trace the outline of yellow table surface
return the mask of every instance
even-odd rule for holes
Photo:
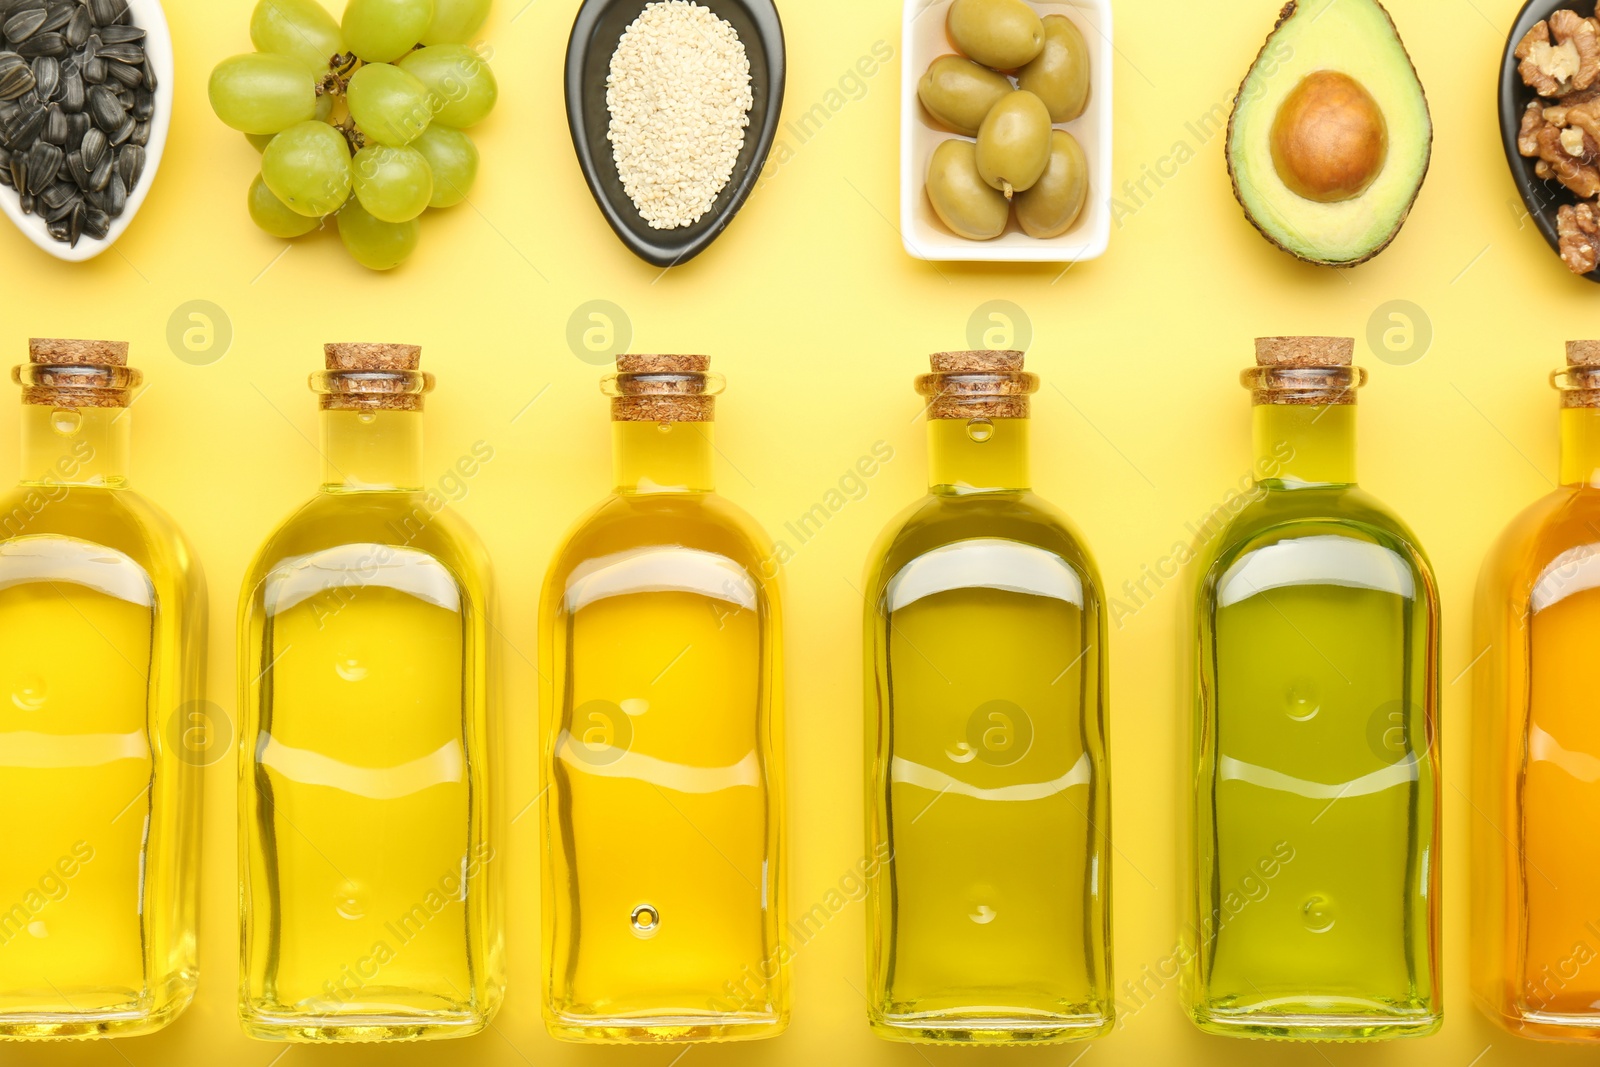
[[[1501,154],[1495,100],[1499,56],[1517,5],[1513,0],[1394,0],[1389,4],[1428,90],[1437,131],[1432,170],[1408,225],[1386,254],[1348,273],[1299,265],[1257,236],[1230,196],[1221,136],[1198,137],[1189,124],[1225,109],[1277,13],[1277,0],[1116,5],[1116,183],[1164,170],[1121,220],[1105,258],[1071,268],[931,265],[908,259],[897,236],[900,8],[889,0],[786,0],[789,117],[823,103],[860,58],[887,47],[895,56],[807,140],[782,134],[792,152],[705,256],[664,273],[633,258],[605,226],[575,165],[560,92],[564,51],[577,0],[500,0],[484,34],[502,90],[499,109],[478,131],[485,167],[471,204],[427,217],[419,256],[391,276],[366,273],[326,234],[288,246],[253,229],[243,203],[258,157],[209,111],[205,83],[215,61],[248,48],[249,0],[168,0],[178,62],[177,110],[166,160],[143,212],[115,249],[85,266],[61,265],[0,224],[0,356],[22,363],[29,335],[127,338],[151,385],[135,406],[135,481],[194,537],[211,584],[211,698],[232,713],[235,597],[250,554],[320,479],[315,401],[305,384],[326,340],[419,342],[441,385],[428,404],[426,466],[441,475],[478,440],[496,453],[458,504],[494,552],[507,622],[508,810],[518,813],[537,795],[536,602],[545,567],[567,526],[609,488],[609,433],[597,368],[568,349],[567,320],[585,301],[608,299],[627,311],[637,351],[708,351],[731,384],[719,411],[720,485],[775,533],[821,500],[881,440],[895,456],[788,564],[791,901],[796,914],[825,899],[862,857],[859,582],[872,538],[925,487],[925,443],[911,382],[930,351],[966,347],[969,318],[988,300],[1013,301],[1032,323],[1029,365],[1046,383],[1035,405],[1036,486],[1081,524],[1113,593],[1159,563],[1251,469],[1247,395],[1236,382],[1259,333],[1352,333],[1373,381],[1361,400],[1363,483],[1411,521],[1436,563],[1444,592],[1445,1029],[1432,1039],[1368,1047],[1292,1046],[1204,1037],[1181,1014],[1175,983],[1151,976],[1174,952],[1180,716],[1173,693],[1179,586],[1170,584],[1112,634],[1115,956],[1123,1007],[1119,1031],[1097,1044],[1017,1053],[900,1047],[872,1038],[864,1022],[864,906],[852,901],[797,955],[793,1027],[782,1038],[754,1045],[629,1049],[566,1047],[546,1037],[539,1016],[538,812],[530,808],[505,833],[510,993],[490,1032],[469,1041],[380,1048],[280,1047],[246,1041],[235,1022],[237,922],[233,760],[208,769],[199,998],[165,1033],[111,1044],[0,1047],[2,1065],[410,1064],[767,1065],[1085,1064],[1579,1064],[1593,1056],[1503,1036],[1472,1009],[1466,982],[1470,604],[1478,566],[1497,531],[1556,478],[1556,396],[1544,382],[1568,338],[1600,335],[1600,288],[1568,275],[1526,218]],[[1373,314],[1392,300],[1412,301],[1432,324],[1431,350],[1409,366],[1383,362],[1366,338]],[[232,327],[231,347],[215,361],[169,345],[169,319],[196,299],[217,304]],[[16,439],[17,405],[0,402],[0,443]],[[15,449],[0,448],[0,480],[16,473]]]

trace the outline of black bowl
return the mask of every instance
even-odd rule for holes
[[[1552,249],[1559,255],[1559,241],[1556,222],[1559,207],[1578,203],[1578,198],[1558,182],[1543,180],[1536,175],[1534,167],[1537,160],[1523,157],[1517,148],[1517,139],[1523,115],[1529,102],[1538,94],[1523,83],[1514,54],[1517,45],[1533,26],[1559,9],[1570,8],[1585,16],[1593,14],[1595,4],[1586,0],[1528,0],[1514,23],[1503,54],[1499,95],[1499,108],[1503,147],[1515,182],[1531,217]],[[1591,281],[1600,282],[1600,269],[1582,276]]]
[[[606,85],[611,58],[624,31],[640,15],[649,0],[584,0],[570,36],[565,72],[565,92],[569,127],[580,166],[598,206],[622,242],[639,257],[662,268],[684,263],[706,249],[727,227],[752,192],[775,138],[785,86],[785,47],[781,23],[773,0],[697,0],[735,28],[745,48],[751,69],[752,109],[743,147],[728,182],[710,210],[693,226],[670,230],[655,230],[643,219],[623,188],[607,136],[610,118],[606,103]]]

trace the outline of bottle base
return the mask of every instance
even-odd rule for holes
[[[1001,1009],[982,1013],[947,1011],[896,1015],[873,1013],[869,1016],[870,1027],[877,1036],[889,1040],[908,1043],[960,1046],[1016,1046],[1060,1044],[1094,1039],[1106,1035],[1114,1026],[1114,1018],[1108,1014],[1095,1014],[1067,1016]]]
[[[1378,1012],[1329,1014],[1306,1011],[1219,1009],[1202,1006],[1190,1008],[1190,1018],[1202,1031],[1214,1035],[1284,1041],[1358,1042],[1429,1036],[1440,1029],[1444,1020],[1441,1012]]]
[[[545,1019],[548,1032],[558,1040],[582,1043],[629,1044],[660,1044],[729,1042],[757,1040],[779,1036],[788,1026],[787,1014],[753,1012],[749,1013],[617,1016],[581,1016],[547,1011]]]
[[[324,1044],[438,1040],[469,1037],[483,1031],[488,1025],[489,1015],[479,1012],[412,1014],[408,1013],[332,1014],[278,1014],[248,1009],[241,1011],[241,1024],[246,1035],[257,1040],[302,1043]]]
[[[1516,1004],[1486,1005],[1481,999],[1478,1006],[1503,1029],[1516,1037],[1549,1043],[1590,1044],[1600,1043],[1600,1013],[1568,1013],[1533,1009]]]
[[[118,1010],[59,1012],[30,1012],[0,1013],[0,1040],[43,1041],[67,1041],[133,1037],[148,1035],[164,1028],[186,1009],[192,998],[192,989],[188,994],[153,1010]]]

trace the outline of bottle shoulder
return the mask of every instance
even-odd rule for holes
[[[877,592],[913,561],[963,542],[992,539],[1033,546],[1061,559],[1097,590],[1100,585],[1098,570],[1083,537],[1069,517],[1056,506],[1031,491],[958,495],[930,494],[903,510],[882,532],[872,555],[868,583]]]
[[[365,551],[377,560],[402,552],[429,557],[444,565],[463,586],[488,588],[491,571],[487,550],[475,530],[460,515],[425,492],[373,492],[369,493],[317,493],[278,524],[258,550],[245,577],[246,595],[285,562],[350,550]]]
[[[1197,556],[1203,561],[1198,573],[1202,591],[1214,589],[1224,574],[1255,553],[1287,541],[1315,538],[1341,539],[1373,545],[1400,560],[1430,602],[1438,602],[1437,582],[1430,560],[1418,537],[1399,515],[1375,497],[1356,486],[1335,487],[1260,488]],[[1320,559],[1318,567],[1339,567],[1338,558]],[[1366,555],[1350,559],[1349,565],[1360,566]]]
[[[166,511],[133,489],[59,485],[46,486],[20,485],[0,496],[0,543],[32,538],[61,538],[113,549],[137,563],[156,581],[168,574],[188,589],[187,598],[203,600],[205,584],[203,568],[190,540]]]
[[[658,545],[674,545],[721,553],[742,564],[754,564],[772,555],[772,541],[757,521],[740,507],[714,493],[661,493],[657,494],[613,494],[599,503],[572,528],[556,558],[554,569],[597,556]]]
[[[1526,598],[1533,587],[1552,565],[1576,555],[1588,556],[1600,553],[1600,489],[1589,487],[1561,487],[1529,505],[1510,522],[1498,537],[1486,558],[1480,581],[1480,591]]]

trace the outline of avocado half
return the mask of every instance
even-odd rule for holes
[[[1234,192],[1248,219],[1269,241],[1303,261],[1329,266],[1355,266],[1384,251],[1398,233],[1422,187],[1431,159],[1433,130],[1425,92],[1391,18],[1377,0],[1289,0],[1237,93],[1228,129],[1227,159]],[[1326,82],[1331,73],[1343,85],[1353,80],[1382,116],[1381,135],[1387,147],[1364,188],[1337,199],[1309,198],[1286,184],[1275,150],[1275,127],[1286,102],[1304,114],[1295,92],[1314,75]],[[1327,115],[1308,118],[1313,144],[1319,119],[1325,128]]]

